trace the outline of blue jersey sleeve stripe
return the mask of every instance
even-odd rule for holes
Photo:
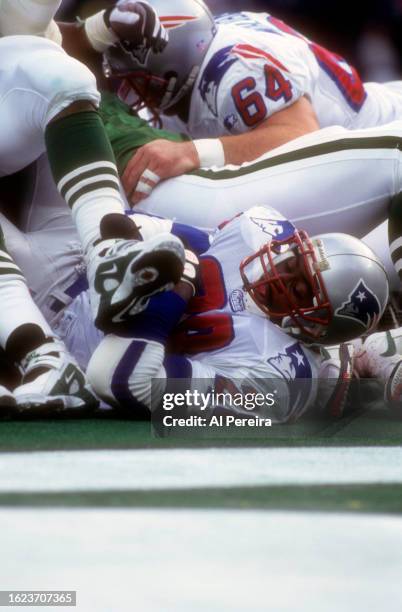
[[[185,246],[197,254],[201,254],[207,251],[210,246],[210,238],[207,232],[191,226],[174,222],[171,229],[171,233],[181,239]]]

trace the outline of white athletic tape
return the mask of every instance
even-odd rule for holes
[[[221,167],[225,165],[225,158],[224,149],[221,140],[217,138],[213,139],[202,139],[194,140],[193,143],[197,151],[200,162],[200,168],[215,166]]]
[[[110,46],[118,41],[118,36],[110,29],[105,25],[104,16],[105,10],[103,10],[87,18],[84,23],[84,26],[87,37],[91,45],[97,52],[102,53]]]
[[[145,181],[140,180],[137,185],[135,189],[135,192],[137,192],[141,193],[145,195],[149,195],[151,192],[153,188],[152,186],[147,183],[143,182]]]
[[[151,181],[155,183],[156,184],[160,182],[161,178],[155,173],[149,169],[148,168],[144,170],[144,171],[140,178],[140,182],[142,179],[146,179]]]

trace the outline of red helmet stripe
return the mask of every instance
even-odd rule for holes
[[[171,29],[180,27],[184,25],[188,22],[199,18],[196,16],[161,16],[160,21],[166,29]]]

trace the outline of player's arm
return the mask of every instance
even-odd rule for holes
[[[295,102],[272,115],[253,129],[242,134],[226,136],[214,139],[199,139],[194,141],[179,143],[174,143],[160,139],[141,147],[133,156],[128,163],[122,178],[124,187],[127,194],[133,194],[130,199],[134,205],[147,196],[137,187],[146,170],[151,171],[159,180],[174,177],[202,167],[221,166],[229,164],[239,165],[257,158],[269,151],[305,134],[318,130],[319,126],[318,120],[311,104],[306,97],[302,96]]]
[[[115,95],[110,92],[102,92],[101,104],[99,111],[114,152],[119,172],[122,175],[128,163],[138,149],[146,144],[161,138],[175,142],[182,142],[188,139],[186,136],[168,131],[151,127],[147,122],[130,112],[130,108]]]
[[[102,62],[102,55],[105,50],[120,41],[124,40],[125,44],[135,47],[144,44],[156,52],[163,50],[167,43],[168,37],[166,30],[162,26],[154,9],[146,1],[124,0],[117,5],[101,11],[89,17],[85,21],[73,23],[58,23],[63,36],[63,47],[69,54],[87,65],[97,77],[99,87],[106,88],[106,80],[103,75]]]
[[[245,162],[253,160],[267,152],[301,136],[319,129],[319,124],[314,110],[309,100],[304,95],[290,106],[272,115],[253,130],[240,135],[224,136],[219,139],[223,146],[225,163],[239,165]]]

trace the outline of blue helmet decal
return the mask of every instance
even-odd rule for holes
[[[376,295],[370,290],[361,278],[353,290],[349,295],[347,300],[335,311],[335,315],[351,319],[359,323],[367,330],[376,325],[380,317],[381,311],[381,305]]]
[[[249,216],[250,220],[262,230],[262,232],[270,236],[275,240],[287,240],[293,236],[296,228],[291,222],[285,219],[271,219]]]
[[[299,342],[296,342],[284,348],[284,351],[280,352],[274,357],[267,359],[268,363],[283,377],[287,383],[290,396],[289,399],[289,404],[292,408],[299,407],[303,407],[306,403],[310,394],[312,383],[312,371],[310,362]]]
[[[212,56],[203,72],[203,73],[199,86],[201,97],[215,117],[218,117],[218,111],[217,96],[219,86],[225,74],[232,64],[239,60],[238,58],[230,54],[233,47],[233,44],[220,50]]]

